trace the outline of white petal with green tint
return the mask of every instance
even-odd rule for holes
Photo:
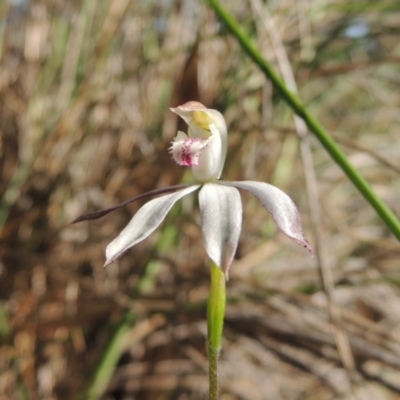
[[[128,224],[121,232],[106,248],[106,261],[105,265],[107,265],[119,258],[126,250],[148,237],[162,222],[173,205],[184,196],[198,189],[201,185],[194,185],[173,193],[159,197],[150,201],[141,207]]]
[[[304,236],[300,216],[294,203],[289,196],[275,186],[261,182],[250,181],[230,182],[224,181],[219,184],[231,186],[248,191],[255,195],[272,216],[279,229],[289,237],[308,250],[313,255],[312,247]]]
[[[202,228],[206,251],[211,260],[223,270],[227,274],[237,248],[242,222],[242,205],[240,195],[237,189],[212,183],[207,183],[201,189],[199,193],[199,200],[202,223]]]

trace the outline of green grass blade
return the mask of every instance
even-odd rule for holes
[[[124,343],[127,336],[135,323],[136,317],[133,313],[127,312],[124,318],[120,323],[114,332],[93,375],[93,378],[90,383],[85,392],[81,398],[83,400],[95,400],[100,398],[106,389],[114,373],[117,364],[122,354],[125,350]]]

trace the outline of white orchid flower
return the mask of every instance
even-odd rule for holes
[[[219,181],[226,157],[227,145],[227,130],[224,118],[217,110],[209,109],[197,102],[191,101],[171,110],[183,118],[188,125],[188,134],[179,131],[172,143],[170,149],[172,157],[177,164],[191,167],[197,183],[190,185],[179,185],[148,192],[110,209],[84,215],[73,222],[98,218],[116,209],[140,198],[162,194],[164,195],[154,199],[142,206],[123,230],[106,248],[106,265],[112,263],[130,248],[145,239],[162,223],[172,206],[184,196],[199,190],[199,202],[203,235],[205,243],[205,250],[212,261],[223,270],[226,277],[236,251],[242,224],[242,204],[238,189],[242,189],[253,194],[272,216],[279,229],[290,238],[313,253],[311,246],[303,234],[300,216],[291,198],[278,188],[266,183],[251,181]]]

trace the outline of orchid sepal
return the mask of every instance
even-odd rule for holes
[[[106,247],[106,259],[105,266],[111,263],[121,256],[127,250],[136,244],[147,238],[163,221],[169,211],[176,202],[186,195],[198,189],[201,185],[192,185],[176,192],[159,197],[152,200],[147,203],[140,208],[128,224],[112,242]]]
[[[312,256],[313,254],[312,247],[303,234],[301,219],[296,206],[290,197],[280,189],[272,185],[263,182],[251,181],[219,181],[219,184],[234,187],[248,191],[255,196],[272,216],[277,226],[284,234],[309,251]]]
[[[202,230],[207,254],[214,263],[223,270],[227,278],[229,269],[237,249],[240,234],[242,225],[242,207],[241,198],[238,190],[233,187],[224,186],[213,183],[207,183],[200,189],[199,196],[199,201],[202,224]]]

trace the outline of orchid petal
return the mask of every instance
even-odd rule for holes
[[[173,193],[152,200],[141,207],[128,224],[112,242],[106,247],[106,261],[105,265],[107,265],[119,258],[126,250],[148,237],[162,222],[173,205],[180,199],[186,195],[198,189],[201,185],[194,185]]]
[[[275,186],[266,183],[251,181],[229,182],[218,182],[223,185],[231,186],[251,192],[263,205],[272,216],[279,229],[290,238],[305,248],[313,255],[313,251],[311,245],[305,238],[302,229],[301,219],[297,209],[294,203],[289,196]]]
[[[237,189],[210,183],[206,183],[201,189],[199,193],[199,200],[202,223],[202,229],[205,242],[206,251],[211,260],[227,274],[237,248],[242,222],[242,205],[240,195]]]
[[[221,175],[225,159],[222,155],[223,155],[223,147],[220,133],[217,128],[215,124],[211,124],[210,126],[210,131],[209,131],[211,135],[208,140],[207,146],[201,151],[199,165],[193,166],[192,171],[195,179],[201,182],[205,182],[214,179],[218,179]]]

